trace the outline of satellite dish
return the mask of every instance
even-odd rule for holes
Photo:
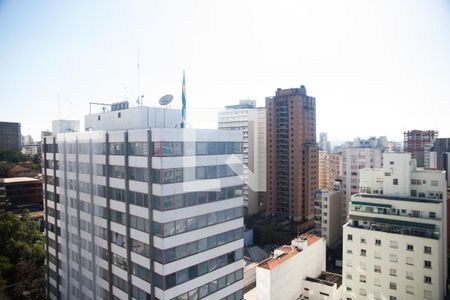
[[[169,94],[168,95],[164,95],[164,96],[160,98],[159,103],[159,104],[164,106],[167,105],[172,102],[173,98],[173,96]]]

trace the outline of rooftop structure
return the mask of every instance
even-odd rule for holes
[[[179,128],[182,121],[182,117],[181,110],[162,107],[154,107],[138,106],[116,110],[108,111],[86,115],[84,122],[86,130],[127,130],[149,128]]]

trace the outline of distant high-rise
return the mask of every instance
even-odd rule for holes
[[[225,130],[243,130],[243,161],[244,165],[243,174],[244,185],[243,190],[244,205],[245,213],[249,215],[254,215],[264,210],[266,186],[266,109],[262,107],[257,108],[255,100],[240,100],[239,104],[226,106],[224,111],[220,111],[218,115],[218,129]]]
[[[302,223],[307,222],[313,224],[314,191],[318,189],[318,147],[316,143],[316,113],[315,98],[308,96],[305,86],[299,88],[285,89],[277,89],[275,97],[266,97],[267,133],[267,206],[266,211],[268,215],[281,215]]]
[[[319,146],[318,144],[320,150],[328,152],[331,152],[331,145],[327,138],[327,134],[326,132],[322,132],[318,135],[320,136],[319,142]]]
[[[21,124],[19,123],[7,122],[0,122],[0,151],[11,150],[17,150],[17,151],[21,149]]]
[[[438,132],[434,130],[412,130],[404,132],[404,152],[408,152],[412,154],[412,158],[416,159],[417,166],[423,167],[425,162],[424,157],[425,149],[426,145],[433,144],[434,139],[438,137]]]
[[[341,181],[342,179],[341,168],[340,164],[342,157],[341,153],[331,153],[324,151],[319,151],[319,183],[318,185],[320,189],[326,188],[330,188],[336,180]]]
[[[380,147],[344,147],[342,153],[342,162],[343,180],[344,198],[342,210],[342,215],[343,223],[346,223],[348,212],[348,204],[352,195],[357,193],[359,189],[359,173],[361,169],[368,168],[378,168],[382,167],[382,152]]]

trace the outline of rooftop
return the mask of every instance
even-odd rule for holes
[[[35,182],[40,180],[34,178],[28,177],[14,177],[12,178],[0,178],[0,182],[5,183],[14,183],[31,182]]]
[[[270,270],[271,270],[285,262],[290,258],[296,255],[302,251],[291,245],[284,245],[277,249],[275,249],[284,253],[282,254],[277,257],[272,257],[267,259],[259,264],[258,267],[264,268]],[[313,234],[308,233],[303,235],[307,242],[307,246],[310,246],[322,238]]]
[[[342,281],[342,276],[338,274],[334,273],[327,272],[323,272],[316,278],[306,277],[306,279],[305,280],[330,286],[337,284],[337,288],[341,287]]]
[[[399,201],[419,202],[430,203],[442,203],[442,200],[438,199],[421,198],[405,197],[401,197],[391,196],[383,194],[382,195],[376,194],[363,194],[360,193],[352,195],[352,200],[354,196],[355,197],[380,199],[394,200]],[[354,202],[353,199],[352,202]]]

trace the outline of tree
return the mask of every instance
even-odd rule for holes
[[[45,275],[43,266],[45,259],[45,255],[43,237],[36,223],[31,219],[26,209],[19,218],[11,212],[0,214],[0,285],[11,284],[15,287],[11,290],[11,296],[17,299],[41,299],[45,298]]]
[[[12,150],[7,150],[3,151],[0,151],[0,161],[5,161],[10,163],[17,164],[17,163],[27,161],[27,157],[22,153],[20,151]]]

